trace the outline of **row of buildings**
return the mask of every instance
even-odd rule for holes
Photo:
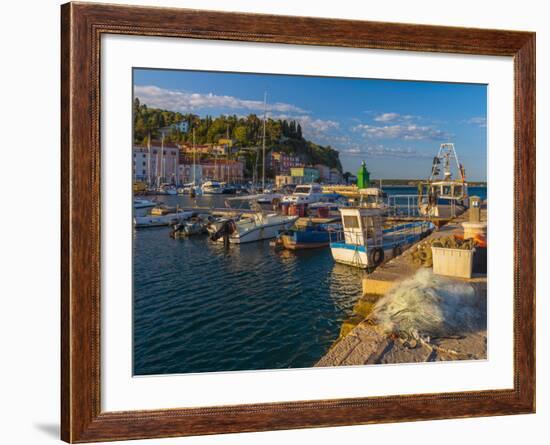
[[[194,164],[192,158],[182,151],[175,144],[165,143],[163,147],[152,145],[150,149],[145,147],[135,146],[133,150],[133,173],[135,181],[181,184],[188,183],[195,181],[199,183],[205,180],[214,180],[228,182],[242,182],[244,178],[244,163],[237,160],[211,158],[198,160]]]
[[[152,141],[150,147],[139,145],[133,146],[133,170],[134,180],[151,183],[155,182],[179,184],[209,180],[240,183],[244,181],[245,158],[234,155],[236,159],[228,159],[233,152],[232,147],[232,141],[223,139],[218,144],[198,145],[194,147],[187,145],[180,145],[170,142]],[[266,167],[276,178],[277,185],[319,182],[332,183],[338,183],[341,179],[341,174],[338,170],[324,165],[304,166],[299,157],[273,150],[266,154]]]
[[[290,184],[307,184],[317,182],[328,184],[338,184],[342,182],[342,174],[337,168],[330,168],[324,165],[318,164],[312,167],[292,167],[288,173],[283,175],[275,175],[275,183],[277,187],[279,187]]]

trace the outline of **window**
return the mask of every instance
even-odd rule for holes
[[[146,164],[146,163],[144,160],[142,164],[144,167]]]
[[[462,196],[462,186],[458,185],[455,185],[454,188],[454,195],[455,197],[459,197]]]
[[[359,228],[359,221],[357,217],[355,216],[345,216],[343,217],[344,221],[344,226],[347,228]]]

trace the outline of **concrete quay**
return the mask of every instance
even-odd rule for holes
[[[383,264],[362,280],[363,297],[356,302],[352,316],[343,323],[339,337],[326,354],[316,363],[317,367],[376,364],[427,362],[458,360],[472,360],[487,359],[487,338],[486,325],[481,329],[466,331],[444,337],[435,338],[413,338],[396,333],[384,332],[371,317],[373,309],[380,298],[409,278],[413,277],[423,267],[412,262],[412,254],[421,242],[463,233],[462,222],[468,221],[468,211],[409,248],[401,255]],[[445,277],[449,282],[468,283],[472,286],[479,305],[480,316],[486,320],[487,276],[479,274],[467,279]],[[481,210],[481,221],[487,221],[486,209]]]

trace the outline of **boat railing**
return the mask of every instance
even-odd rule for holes
[[[395,217],[420,217],[420,204],[427,201],[427,195],[409,194],[400,194],[396,195],[392,195],[388,196],[388,215]]]
[[[400,245],[409,243],[426,231],[430,223],[426,221],[414,221],[416,222],[407,223],[387,228],[382,231],[382,237],[377,240],[366,230],[359,232],[346,231],[342,229],[338,230],[329,231],[329,235],[330,243],[343,243],[361,246],[366,246],[370,248],[381,247],[385,248],[388,243],[392,245]]]

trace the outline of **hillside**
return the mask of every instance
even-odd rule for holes
[[[195,129],[195,144],[217,143],[220,138],[229,138],[235,141],[235,147],[240,148],[260,147],[262,143],[263,125],[262,118],[254,114],[243,117],[232,115],[222,115],[215,118],[210,116],[202,118],[194,114],[187,114],[148,107],[136,98],[134,102],[134,143],[146,143],[149,132],[153,139],[160,137],[160,129],[181,122],[186,122],[189,130],[184,132],[173,128],[165,131],[165,138],[169,141],[177,143],[192,143],[193,136],[191,128]],[[322,164],[342,170],[338,151],[330,147],[317,144],[304,138],[300,124],[294,120],[268,119],[266,121],[266,148],[275,150],[290,154],[299,156],[302,162],[307,165]]]

